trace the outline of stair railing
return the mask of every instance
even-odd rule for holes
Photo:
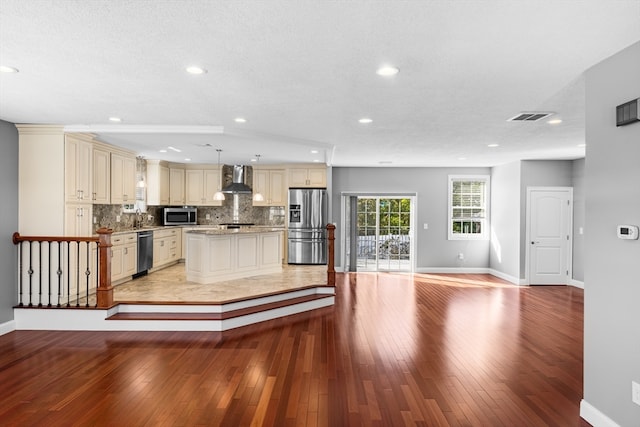
[[[98,236],[92,237],[23,236],[17,232],[13,234],[13,242],[18,248],[18,296],[17,307],[75,308],[84,307],[110,308],[113,304],[113,288],[111,284],[111,229],[102,228],[97,231]]]

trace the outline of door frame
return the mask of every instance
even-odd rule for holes
[[[417,193],[397,192],[359,192],[350,191],[346,192],[341,192],[341,213],[340,236],[341,252],[340,259],[342,270],[346,272],[345,267],[347,264],[347,239],[346,232],[347,228],[346,223],[349,219],[347,216],[347,207],[348,201],[350,196],[373,198],[379,197],[382,198],[408,198],[411,200],[410,237],[410,273],[414,273],[416,270],[417,257],[416,250],[417,246],[416,241],[416,231],[418,211],[418,198]]]
[[[566,256],[565,263],[567,274],[565,280],[565,285],[571,284],[572,277],[573,273],[572,269],[573,259],[573,252],[572,254],[573,245],[573,187],[558,186],[556,187],[527,187],[525,235],[525,284],[530,286],[531,275],[530,268],[531,252],[529,243],[531,240],[530,234],[531,222],[531,197],[533,192],[538,191],[549,191],[564,192],[568,195],[569,207],[567,211],[567,234],[569,238],[566,242]]]

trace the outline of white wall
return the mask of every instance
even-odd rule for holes
[[[517,281],[520,277],[520,208],[520,192],[521,162],[519,161],[492,168],[491,189],[491,237],[490,268],[508,276]]]
[[[621,224],[640,224],[640,122],[618,128],[615,124],[616,106],[640,96],[640,41],[588,70],[586,74],[586,138],[587,144],[586,169],[585,285],[584,368],[584,400],[580,414],[593,424],[587,414],[602,414],[621,426],[640,426],[640,406],[631,402],[631,381],[640,382],[640,256],[640,240],[621,240],[616,237],[616,225]]]

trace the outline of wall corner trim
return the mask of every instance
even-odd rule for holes
[[[16,330],[16,324],[15,320],[13,320],[0,324],[0,336],[14,331]]]
[[[597,427],[622,427],[616,423],[608,417],[586,401],[587,400],[582,399],[580,403],[580,417],[589,422],[592,426]]]

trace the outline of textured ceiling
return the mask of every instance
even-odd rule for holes
[[[223,163],[245,163],[257,153],[262,164],[319,160],[335,166],[485,166],[500,164],[519,159],[567,159],[584,157],[584,94],[584,70],[640,39],[640,0],[622,1],[583,0],[488,1],[275,1],[0,0],[0,64],[19,68],[19,74],[0,73],[0,118],[11,122],[59,124],[95,133],[104,141],[128,147],[147,157],[177,161],[216,162],[215,148],[222,148]],[[563,124],[506,122],[520,111],[554,111]],[[386,63],[400,67],[400,73],[390,79],[375,75],[376,68]],[[186,74],[185,67],[195,64],[205,67],[209,72],[198,76]],[[111,115],[123,118],[122,124],[109,124]],[[168,146],[179,148],[182,152],[159,153]],[[367,116],[374,122],[360,125],[358,119]],[[247,123],[234,123],[234,117],[246,117]]]

